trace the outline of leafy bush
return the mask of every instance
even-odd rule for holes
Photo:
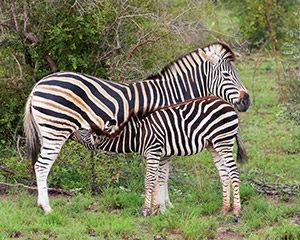
[[[279,120],[292,120],[296,125],[300,125],[300,112],[296,109],[289,103],[284,103],[279,105],[279,109],[280,109],[277,115],[276,115]]]
[[[240,32],[244,39],[248,41],[249,47],[251,49],[256,49],[265,43],[271,44],[270,38],[271,40],[265,13],[267,13],[270,22],[271,22],[273,30],[275,33],[278,41],[286,41],[288,38],[287,29],[297,28],[296,24],[297,18],[292,14],[297,10],[298,4],[297,0],[287,1],[281,0],[277,1],[257,0],[248,0],[244,1],[234,0],[223,0],[223,1],[227,7],[233,7],[232,15],[237,16],[239,20],[238,24],[240,29]]]

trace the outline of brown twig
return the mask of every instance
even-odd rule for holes
[[[284,74],[283,74],[285,86],[284,93],[284,97],[286,103],[287,101],[287,86],[286,71],[285,64],[283,58],[281,49],[279,44],[276,38],[275,37],[275,42],[276,44],[280,55],[282,67],[283,67]]]
[[[256,76],[256,72],[258,68],[259,68],[261,64],[260,60],[262,55],[260,54],[263,50],[265,46],[264,44],[260,49],[258,53],[256,55],[258,56],[255,62],[254,70],[253,72],[251,85],[252,89],[252,94],[251,98],[252,96],[253,105],[256,111],[257,114],[257,109],[255,103],[255,96],[254,83]]]
[[[17,58],[16,58],[14,54],[11,53],[11,54],[16,62],[18,66],[20,74],[20,78],[18,79],[22,80],[23,78],[23,73],[21,65]]]
[[[4,166],[0,166],[0,170],[4,171],[12,175],[16,175],[16,173],[10,169]],[[36,181],[26,176],[20,176],[23,178],[27,180],[28,181],[35,183]]]
[[[21,153],[20,149],[19,144],[21,138],[24,139],[23,137],[18,137],[17,140],[17,149],[19,156],[21,160],[21,162],[24,161],[24,160]]]
[[[2,166],[0,166],[0,170],[2,170],[6,172],[12,174],[10,175],[15,175],[16,173],[15,172],[11,170],[6,167]]]
[[[158,37],[155,39],[154,40],[152,39],[145,40],[144,42],[140,42],[135,45],[130,52],[124,64],[121,69],[120,80],[121,83],[123,80],[123,74],[125,69],[129,62],[129,61],[133,54],[136,50],[139,47],[144,45],[148,43],[154,43],[162,38],[163,38],[170,34],[171,33],[167,33],[163,35],[159,37]]]
[[[36,188],[38,187],[33,187],[18,183],[14,184],[4,183],[5,182],[0,182],[1,187],[2,186],[9,187],[23,187],[23,188],[35,191],[39,190]],[[50,188],[48,188],[49,193],[50,192],[64,194],[69,196],[73,196],[73,195],[70,191],[62,189]]]
[[[92,190],[95,191],[96,183],[96,178],[95,167],[94,154],[94,150],[91,150],[90,153],[91,169],[92,173]]]
[[[281,83],[280,72],[277,57],[276,47],[275,43],[276,41],[275,34],[273,30],[272,25],[271,25],[268,13],[267,8],[270,3],[271,2],[266,2],[265,6],[264,7],[264,13],[265,19],[267,23],[269,30],[270,35],[271,35],[273,46],[273,53],[276,65],[278,79],[278,83],[280,98],[280,102],[282,102],[282,88]]]
[[[57,71],[57,67],[55,63],[52,58],[48,55],[47,54],[44,58],[47,62],[53,74],[54,73]]]

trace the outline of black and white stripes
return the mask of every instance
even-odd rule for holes
[[[156,211],[159,205],[164,208],[166,200],[164,185],[167,180],[168,169],[165,165],[169,160],[171,155],[194,155],[206,148],[210,151],[221,178],[223,185],[223,214],[227,213],[230,205],[230,183],[232,184],[234,196],[234,214],[238,215],[240,210],[239,187],[239,174],[232,153],[234,142],[238,129],[238,118],[236,113],[228,103],[216,97],[208,97],[204,98],[199,98],[156,110],[156,111],[144,118],[140,119],[136,117],[132,117],[118,137],[111,139],[105,136],[95,136],[94,147],[102,150],[121,153],[136,152],[143,156],[147,159],[147,170],[145,182],[145,187],[146,195],[144,209],[142,215],[146,216],[150,211],[151,198],[154,186],[158,183],[158,200],[154,199],[152,203],[152,212]],[[160,175],[160,182],[156,177]],[[161,174],[157,174],[159,170]]]
[[[51,211],[48,198],[46,180],[50,169],[65,141],[77,131],[85,130],[90,131],[92,125],[98,134],[114,137],[120,133],[132,114],[143,116],[162,106],[166,106],[198,97],[213,94],[224,99],[234,105],[238,111],[246,111],[250,103],[249,95],[240,80],[235,69],[231,63],[235,57],[229,47],[221,43],[214,43],[202,49],[200,48],[182,57],[166,66],[160,73],[151,76],[146,80],[130,84],[112,82],[82,74],[70,72],[59,72],[46,77],[39,81],[34,87],[27,101],[24,117],[24,127],[29,154],[34,165],[38,182],[39,199],[38,204],[47,212]],[[37,159],[39,151],[41,153],[39,159]]]

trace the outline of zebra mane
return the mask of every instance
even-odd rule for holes
[[[214,63],[218,61],[220,59],[226,59],[229,61],[235,61],[236,58],[235,55],[228,45],[224,43],[220,42],[216,42],[199,49],[197,49],[182,56],[166,65],[159,73],[152,74],[148,76],[145,80],[161,79],[164,74],[173,68],[176,63],[178,63],[184,59],[189,57],[193,55],[194,54],[201,55],[200,50],[204,51],[208,60],[212,61]]]
[[[150,115],[155,112],[158,111],[171,108],[180,107],[180,106],[189,104],[190,102],[197,101],[211,101],[217,99],[223,101],[223,100],[217,97],[213,96],[207,96],[203,97],[197,97],[193,99],[189,99],[185,101],[176,103],[175,104],[162,106],[152,110],[153,111],[148,111],[147,113],[143,114],[131,114],[136,116],[135,117],[139,120],[142,120]]]
[[[224,44],[226,43],[219,42],[215,42],[204,47],[202,49],[212,61],[216,62],[220,59],[226,59],[229,61],[235,61],[236,58],[235,55],[228,45]]]

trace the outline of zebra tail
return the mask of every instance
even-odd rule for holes
[[[26,136],[27,154],[28,159],[32,158],[31,159],[33,168],[37,160],[38,155],[40,151],[40,144],[39,131],[36,123],[34,119],[32,114],[31,103],[31,96],[30,96],[27,101],[25,108],[24,116],[24,120],[23,124],[24,130]]]
[[[248,159],[244,144],[242,140],[240,129],[241,128],[238,128],[238,132],[236,136],[237,148],[237,163],[244,164],[248,162]]]

